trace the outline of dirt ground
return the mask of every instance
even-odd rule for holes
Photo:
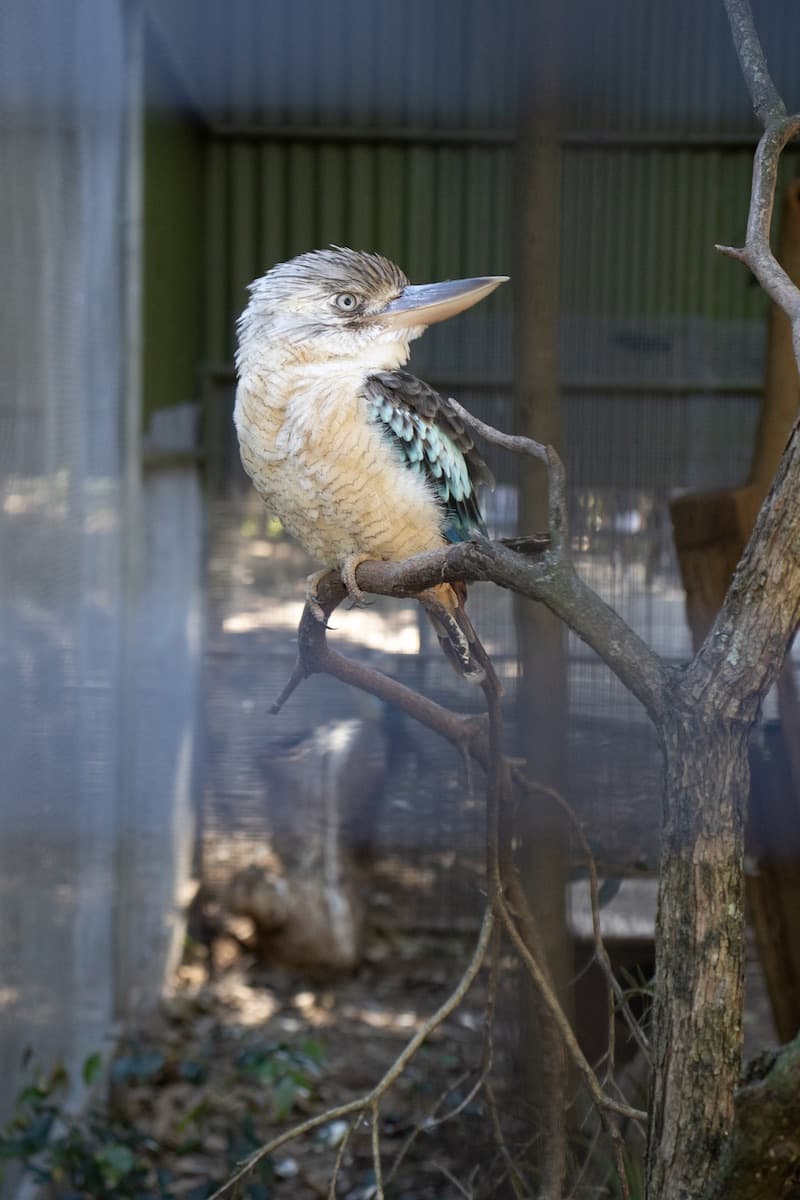
[[[311,982],[257,962],[230,936],[212,943],[214,970],[208,945],[193,941],[157,1013],[141,1029],[130,1028],[109,1063],[110,1089],[100,1087],[99,1064],[86,1063],[99,1084],[89,1111],[73,1125],[60,1125],[55,1139],[36,1123],[46,1119],[51,1096],[33,1089],[36,1112],[26,1135],[47,1151],[47,1196],[62,1200],[207,1200],[255,1150],[292,1126],[367,1094],[426,1020],[451,993],[471,955],[478,933],[406,932],[395,926],[371,925],[361,968],[351,977]],[[382,1176],[386,1200],[509,1200],[508,1158],[498,1146],[484,1096],[473,1090],[481,1078],[485,1044],[486,974],[483,970],[466,999],[433,1034],[381,1102],[379,1117]],[[363,1118],[351,1131],[348,1120],[331,1117],[304,1137],[285,1143],[259,1165],[234,1194],[242,1200],[372,1200],[376,1192],[371,1123]],[[534,1106],[521,1101],[517,1044],[520,976],[518,963],[510,956],[499,963],[492,1078],[507,1151],[524,1167],[535,1130],[545,1129],[546,1095]],[[618,1196],[612,1169],[578,1095],[571,1114],[570,1173],[575,1197]],[[590,1017],[603,1009],[603,986],[591,981],[588,946],[576,958],[576,1010],[590,1059],[601,1063],[605,1037],[592,1038]],[[625,1060],[624,1031],[618,1021],[618,1081],[632,1100],[644,1081],[635,1057]],[[632,1195],[638,1195],[642,1138],[628,1129]],[[758,1027],[767,1035],[749,987],[750,1040]],[[335,1194],[330,1185],[336,1159],[341,1158]],[[752,954],[747,975],[755,977]]]
[[[113,1064],[113,1110],[149,1140],[151,1166],[170,1197],[201,1200],[228,1176],[235,1163],[290,1124],[368,1092],[418,1028],[448,995],[470,956],[472,937],[372,933],[364,965],[354,977],[320,984],[301,984],[287,975],[237,959],[209,981],[203,961],[185,961],[157,1020],[128,1038]],[[384,1184],[414,1128],[421,1127],[388,1194],[401,1200],[503,1196],[503,1164],[491,1138],[483,1105],[468,1096],[479,1075],[483,1045],[485,982],[481,976],[466,1001],[431,1038],[386,1097],[379,1112]],[[349,1122],[339,1120],[279,1149],[240,1193],[255,1200],[328,1197],[332,1168]],[[363,1120],[351,1135],[343,1158],[336,1195],[347,1200],[369,1200],[375,1181],[369,1122]],[[510,1070],[501,1027],[495,1060],[501,1095],[503,1074]],[[463,1104],[460,1114],[434,1127],[432,1113],[443,1114]]]

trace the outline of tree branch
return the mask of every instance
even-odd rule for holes
[[[792,635],[800,620],[800,546],[791,522],[784,518],[800,504],[800,448],[796,423],[770,490],[715,623],[687,675],[686,685],[695,700],[711,688],[718,711],[730,717],[754,721],[763,695],[776,680]],[[790,320],[796,361],[800,367],[800,291],[772,254],[770,234],[780,154],[788,141],[800,131],[800,115],[788,116],[770,76],[747,0],[724,0],[742,72],[756,112],[766,129],[755,154],[745,247],[718,247],[722,252],[746,264],[763,288]]]
[[[605,603],[578,575],[565,555],[551,548],[532,559],[497,542],[485,540],[468,542],[420,554],[401,563],[371,561],[362,563],[357,570],[358,585],[368,593],[410,598],[439,583],[489,581],[545,604],[592,647],[656,720],[662,712],[672,672],[612,608]],[[336,572],[322,580],[317,591],[323,606],[341,601],[346,594]]]
[[[739,248],[717,245],[717,249],[722,253],[748,266],[772,300],[786,313],[792,323],[794,343],[797,349],[796,323],[800,315],[800,294],[788,275],[773,255],[770,244],[770,236],[779,158],[786,144],[800,132],[800,114],[770,122],[759,142],[754,159],[750,202],[745,247]]]
[[[256,1150],[221,1187],[211,1195],[210,1200],[220,1200],[235,1193],[238,1186],[258,1164],[283,1145],[309,1133],[332,1121],[371,1111],[375,1130],[375,1114],[381,1099],[400,1076],[409,1062],[435,1029],[439,1027],[460,1004],[472,986],[484,962],[494,927],[494,916],[491,908],[487,907],[473,954],[457,985],[439,1008],[426,1020],[373,1088],[363,1095],[347,1103],[331,1108],[289,1128]],[[380,1167],[376,1158],[376,1173]],[[373,1134],[373,1153],[375,1143]]]
[[[744,0],[724,0],[734,44],[744,78],[750,93],[754,110],[764,126],[786,116],[786,108],[772,80],[755,27],[749,4]]]

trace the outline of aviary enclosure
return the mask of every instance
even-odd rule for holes
[[[457,1196],[780,1196],[797,1176],[793,1051],[762,1059],[737,1094],[744,882],[749,919],[745,1039],[748,1054],[792,1039],[798,1027],[796,686],[791,656],[776,675],[797,621],[793,440],[712,636],[703,644],[775,472],[798,410],[791,332],[744,269],[712,249],[737,245],[774,302],[795,313],[796,295],[767,252],[772,185],[778,195],[773,243],[790,278],[797,274],[796,130],[769,79],[791,104],[798,15],[790,4],[754,6],[768,70],[741,4],[709,5],[574,4],[554,14],[541,5],[304,3],[80,3],[72,19],[47,0],[4,13],[1,231],[14,299],[3,358],[0,539],[3,655],[2,1047],[8,1194],[21,1163],[51,1196]],[[302,579],[312,567],[245,486],[231,429],[233,326],[249,281],[274,262],[330,242],[380,250],[422,280],[507,272],[514,289],[421,341],[411,368],[507,438],[482,430],[498,486],[484,501],[493,543],[401,569],[361,567],[360,586],[394,594],[361,613],[336,609],[329,638],[302,617]],[[484,701],[450,674],[408,594],[441,571],[474,580],[469,607],[504,686]],[[747,741],[755,726],[745,880],[741,872]],[[766,133],[746,232],[756,128],[744,79]],[[284,697],[299,651],[306,680]],[[669,785],[662,827],[663,747]]]

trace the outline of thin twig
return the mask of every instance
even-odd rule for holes
[[[610,1086],[614,1086],[616,1071],[616,1016],[613,991],[610,987],[607,992],[608,1000],[608,1071],[607,1080]]]
[[[745,245],[741,248],[721,245],[715,247],[719,252],[748,266],[768,295],[785,313],[792,323],[795,351],[797,355],[797,323],[800,318],[800,292],[772,253],[770,242],[770,234],[776,187],[779,157],[786,144],[800,132],[800,115],[794,115],[769,124],[759,141],[754,160],[752,186]]]
[[[603,1092],[591,1067],[582,1052],[569,1022],[555,994],[542,955],[535,956],[529,946],[540,946],[534,920],[523,891],[519,885],[507,849],[501,851],[497,823],[500,806],[510,787],[510,774],[497,740],[502,738],[502,717],[498,703],[489,703],[490,778],[487,796],[493,810],[487,833],[489,898],[528,970],[560,1034],[564,1045],[585,1082],[602,1117],[607,1118],[608,1111],[635,1120],[646,1120],[646,1113],[618,1103]],[[522,936],[508,907],[504,892],[507,888],[518,918],[525,925],[526,937]],[[617,1133],[616,1127],[609,1126]]]
[[[468,1191],[452,1173],[443,1165],[439,1163],[434,1163],[433,1166],[437,1170],[453,1185],[466,1200],[473,1200],[473,1193],[472,1188]]]
[[[291,676],[281,691],[278,697],[269,710],[270,715],[277,715],[297,688],[308,676],[299,660],[298,660],[293,669]]]
[[[356,1114],[351,1120],[346,1131],[340,1142],[330,1181],[328,1192],[328,1200],[336,1200],[336,1189],[339,1175],[344,1159],[345,1152],[351,1136],[360,1118],[360,1114]]]
[[[483,422],[462,406],[453,398],[449,396],[449,403],[453,408],[461,421],[471,430],[487,441],[513,453],[523,454],[531,456],[548,465],[548,447],[544,444],[524,436],[507,434]]]
[[[521,935],[509,911],[499,883],[499,813],[503,795],[507,795],[510,784],[509,766],[502,753],[502,708],[499,694],[489,681],[484,685],[489,713],[490,736],[487,743],[481,727],[473,723],[468,725],[448,711],[374,670],[353,662],[328,648],[325,629],[307,609],[301,621],[299,666],[308,674],[318,671],[325,671],[385,698],[394,700],[411,715],[477,756],[488,769],[487,792],[487,868],[490,880],[494,873],[498,881],[494,891],[490,888],[490,902],[505,925],[535,982],[568,1052],[586,1081],[592,1098],[604,1114],[611,1111],[633,1120],[643,1120],[646,1114],[615,1101],[603,1091],[582,1053],[569,1023],[554,993],[527,904],[511,870],[507,882],[516,912],[525,918],[526,936]],[[325,580],[319,588],[325,614],[329,617],[340,596],[334,585],[332,595],[324,595]],[[358,1101],[354,1107],[336,1115],[346,1115],[359,1109]],[[608,1129],[613,1139],[619,1133],[613,1125]],[[528,946],[533,942],[538,952],[532,953]],[[373,1102],[370,1094],[361,1106]]]
[[[602,1126],[599,1122],[592,1136],[591,1141],[586,1151],[580,1168],[572,1184],[567,1200],[572,1200],[576,1196],[588,1169],[589,1164],[593,1159],[602,1128]]]
[[[286,1143],[297,1139],[332,1121],[362,1113],[374,1107],[399,1077],[407,1065],[430,1036],[460,1004],[472,986],[485,959],[495,922],[492,910],[487,906],[473,954],[458,983],[435,1013],[424,1022],[374,1087],[362,1096],[344,1104],[329,1109],[293,1126],[257,1149],[208,1200],[219,1200],[233,1194],[234,1190],[260,1162]]]
[[[622,1162],[622,1139],[619,1130],[610,1117],[610,1112],[636,1120],[646,1120],[647,1114],[618,1103],[604,1092],[578,1044],[571,1026],[555,994],[542,959],[535,956],[530,947],[539,945],[538,933],[524,893],[517,880],[507,846],[502,847],[496,834],[490,832],[487,840],[489,847],[488,871],[490,900],[528,970],[573,1062],[584,1079],[607,1134],[611,1140],[616,1162]],[[487,796],[491,801],[496,816],[511,787],[509,769],[501,754],[502,720],[499,704],[489,702],[490,780]],[[507,886],[518,916],[525,928],[525,938],[519,931],[506,902],[504,890]],[[630,1200],[627,1180],[623,1173],[620,1178],[623,1200]]]
[[[649,1045],[641,1026],[632,1013],[625,993],[615,974],[602,936],[599,894],[599,884],[595,859],[582,825],[566,799],[555,789],[538,781],[529,780],[520,768],[512,768],[513,781],[529,793],[536,792],[548,796],[566,816],[579,842],[588,872],[595,955],[632,1036],[647,1062],[651,1064]]]
[[[375,1177],[375,1200],[384,1200],[380,1143],[379,1108],[377,1099],[371,1106],[371,1143],[374,1173]]]
[[[472,1073],[471,1069],[462,1074],[455,1082],[448,1084],[428,1111],[426,1117],[416,1122],[396,1156],[386,1179],[386,1187],[390,1186],[414,1143],[423,1132],[428,1133],[432,1129],[454,1117],[461,1111],[462,1104],[456,1109],[448,1112],[438,1119],[434,1119],[450,1094],[464,1083]],[[478,1090],[482,1085],[483,1079],[482,1076],[477,1083]]]
[[[635,1121],[645,1121],[648,1113],[615,1101],[603,1092],[592,1069],[579,1046],[571,1027],[540,965],[532,955],[520,933],[504,899],[501,895],[497,903],[498,912],[519,954],[540,991],[575,1065],[586,1083],[593,1100],[601,1112],[611,1112]]]
[[[567,515],[566,476],[563,462],[554,447],[523,436],[506,434],[478,419],[451,397],[450,402],[465,425],[485,440],[511,452],[530,456],[546,464],[548,471],[548,492],[549,496],[548,515],[550,550],[556,555],[569,556],[568,520]]]
[[[489,976],[485,1014],[486,1032],[482,1076],[484,1094],[496,1144],[505,1162],[511,1186],[517,1200],[524,1200],[526,1193],[525,1183],[509,1150],[503,1131],[491,1077],[491,1069],[494,1056],[494,1020],[496,1009],[497,989],[501,940],[501,931],[497,927],[494,937],[489,967]]]
[[[484,1089],[489,1113],[496,1144],[506,1165],[508,1175],[516,1200],[525,1200],[527,1193],[525,1182],[509,1149],[503,1132],[493,1086],[488,1078]]]

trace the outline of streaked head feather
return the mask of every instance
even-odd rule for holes
[[[409,340],[423,332],[423,328],[398,330],[383,328],[370,319],[400,294],[410,281],[398,266],[380,254],[336,246],[308,252],[273,267],[249,285],[250,301],[237,322],[238,342],[237,367],[252,354],[321,360],[364,355],[378,343],[390,347],[387,364],[396,365],[407,360]],[[336,297],[350,292],[358,299],[358,308],[346,313],[336,306]]]

